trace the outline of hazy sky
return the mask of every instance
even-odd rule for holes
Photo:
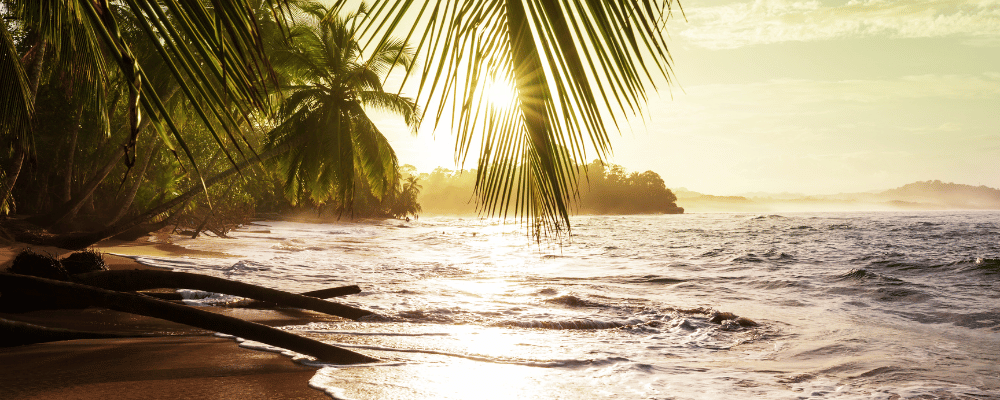
[[[721,195],[758,191],[814,193],[818,194],[886,189],[919,180],[938,179],[949,182],[1000,187],[1000,41],[1000,0],[954,1],[884,0],[864,1],[709,1],[683,3],[687,21],[678,15],[668,26],[677,82],[650,98],[645,120],[634,119],[632,129],[615,136],[613,162],[635,171],[653,170],[661,175],[668,186]],[[454,170],[454,137],[445,129],[423,129],[415,139],[398,123],[383,126],[403,164],[413,164],[424,173],[440,165]],[[465,167],[475,167],[473,159]]]

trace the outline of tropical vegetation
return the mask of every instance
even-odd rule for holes
[[[665,43],[664,24],[671,11],[672,1],[502,1],[380,2],[369,5],[339,0],[328,6],[303,0],[174,1],[170,0],[1,0],[5,28],[0,43],[0,205],[9,217],[3,225],[15,239],[78,247],[133,229],[148,229],[183,220],[202,227],[222,217],[292,207],[330,209],[341,215],[359,212],[392,217],[416,216],[420,180],[403,178],[392,148],[367,113],[376,108],[396,114],[413,130],[430,116],[434,127],[457,132],[456,157],[460,163],[478,151],[473,198],[479,211],[488,215],[511,214],[530,222],[536,233],[564,230],[586,156],[609,154],[609,130],[642,108],[647,88],[670,79],[670,60]],[[509,84],[518,92],[508,105],[489,101],[488,87]],[[400,87],[385,88],[393,72]]]
[[[653,171],[637,172],[629,172],[622,166],[595,160],[585,166],[580,166],[585,172],[585,181],[581,183],[579,197],[577,202],[571,213],[579,215],[679,214],[685,210],[676,204],[678,198],[665,184],[660,175]],[[439,167],[428,173],[417,174],[413,171],[409,173],[424,183],[419,200],[427,214],[455,215],[467,215],[477,213],[471,194],[477,174],[475,170],[455,171]]]

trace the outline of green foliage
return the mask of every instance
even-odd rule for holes
[[[665,185],[661,177],[653,171],[629,173],[619,165],[607,164],[596,160],[585,167],[587,172],[586,181],[582,182],[578,201],[575,205],[576,214],[674,214],[683,213],[683,208],[676,206],[677,197]],[[419,179],[424,182],[424,189],[419,198],[427,214],[462,215],[470,215],[478,213],[472,198],[477,170],[453,171],[439,167],[429,173],[420,174]]]
[[[25,154],[39,154],[31,164],[32,178],[16,180],[14,198],[46,228],[93,230],[120,218],[105,218],[124,209],[146,222],[178,212],[201,213],[214,207],[206,198],[193,202],[189,196],[198,185],[219,201],[274,202],[276,186],[292,204],[335,208],[339,213],[363,206],[368,213],[406,218],[421,211],[416,200],[421,188],[437,185],[428,179],[402,180],[393,148],[365,113],[372,108],[400,115],[414,131],[422,118],[418,103],[439,122],[451,115],[451,128],[457,132],[456,154],[462,161],[476,145],[481,150],[477,168],[457,178],[474,189],[454,198],[489,214],[530,218],[536,233],[568,227],[568,214],[588,147],[601,157],[608,152],[607,128],[640,109],[648,85],[671,74],[662,28],[672,0],[646,2],[610,0],[506,1],[378,2],[347,14],[343,0],[330,7],[303,0],[163,1],[157,0],[0,0],[12,30],[3,38],[0,77],[5,96],[0,107],[2,179],[13,185]],[[420,71],[418,101],[382,88],[392,70]],[[505,81],[516,87],[519,96],[506,106],[486,102],[485,87]],[[414,21],[404,41],[390,34],[404,30],[403,21]],[[29,136],[25,118],[32,113],[39,126]],[[259,169],[265,152],[274,162]],[[206,181],[220,182],[224,189],[210,188]],[[237,178],[225,178],[239,164]],[[422,69],[414,59],[423,55]]]
[[[585,214],[681,214],[684,210],[676,205],[677,198],[671,190],[666,188],[662,178],[653,171],[627,173],[620,165],[606,164],[596,160],[587,166],[587,181],[581,189],[579,212]]]
[[[463,162],[472,149],[480,151],[476,167],[475,202],[486,215],[513,216],[529,221],[534,233],[558,232],[569,226],[570,205],[578,184],[579,165],[586,162],[588,150],[602,158],[610,152],[609,129],[642,110],[647,86],[671,80],[671,59],[667,50],[664,24],[671,13],[673,0],[553,0],[452,0],[433,2],[377,2],[363,23],[366,28],[389,26],[387,32],[411,26],[408,36],[419,37],[416,54],[424,60],[418,100],[435,118],[435,126],[450,115],[450,127],[456,134],[456,157]],[[512,84],[518,93],[512,104],[492,104],[486,89],[497,81]]]
[[[400,115],[413,130],[419,123],[418,110],[413,100],[384,90],[381,80],[395,68],[405,68],[412,64],[413,56],[403,42],[392,40],[366,57],[356,39],[359,14],[340,16],[338,8],[326,8],[314,3],[289,29],[289,41],[273,43],[272,63],[281,73],[285,97],[279,113],[280,123],[268,135],[266,149],[289,148],[278,158],[277,167],[283,179],[285,195],[294,206],[306,202],[317,205],[336,204],[341,212],[350,212],[355,200],[368,204],[367,196],[380,200],[394,192],[399,180],[397,158],[388,141],[366,114],[366,108],[379,109]]]

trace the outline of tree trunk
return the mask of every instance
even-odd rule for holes
[[[122,204],[119,205],[119,210],[113,218],[105,224],[105,227],[113,225],[126,215],[137,194],[138,190],[143,182],[145,173],[149,167],[152,156],[156,153],[161,146],[162,142],[157,141],[155,145],[149,147],[149,149],[144,155],[143,165],[135,176],[135,181],[128,190],[126,197]]]
[[[356,285],[350,285],[348,286],[336,287],[307,292],[299,293],[301,295],[322,299],[334,297],[339,297],[348,295],[361,293],[360,288]],[[182,296],[175,292],[142,292],[141,294],[163,300],[183,300]],[[259,301],[255,301],[243,307],[274,307],[279,305],[273,303],[263,302]]]
[[[18,321],[7,320],[0,317],[0,347],[9,347],[48,342],[65,340],[88,339],[114,338],[137,337],[142,335],[123,335],[111,333],[95,332],[46,327]]]
[[[71,242],[83,246],[69,249],[83,248],[106,238],[111,237],[151,220],[157,216],[189,201],[204,190],[201,185],[196,185],[184,193],[173,199],[154,207],[146,212],[129,220],[96,232],[76,236]],[[285,153],[294,147],[304,143],[304,139],[286,143],[249,160],[244,161],[229,169],[205,180],[205,188],[210,187],[234,175],[239,171],[243,170]]]
[[[118,162],[125,154],[125,147],[123,145],[118,147],[111,158],[97,174],[85,184],[81,191],[72,202],[61,207],[40,221],[41,224],[48,228],[67,222],[73,218],[88,199],[92,197],[97,188],[110,173]],[[144,118],[138,128],[141,134],[151,122],[151,118]],[[164,98],[164,103],[177,93],[178,89],[174,87]]]
[[[33,33],[37,41],[29,53],[33,53],[31,60],[23,60],[23,62],[30,62],[31,66],[31,69],[28,77],[32,95],[37,97],[37,93],[41,78],[43,64],[46,51],[48,46],[44,39],[36,32]]]
[[[180,272],[145,270],[121,270],[119,271],[98,271],[74,275],[75,280],[84,284],[110,290],[135,292],[134,291],[162,288],[177,288],[194,289],[243,297],[298,308],[306,309],[354,320],[375,314],[369,311],[316,298],[210,276]]]
[[[15,240],[30,244],[54,246],[71,250],[83,249],[100,241],[122,233],[145,223],[166,212],[188,201],[195,196],[203,192],[201,185],[196,185],[181,195],[157,206],[140,215],[125,221],[94,232],[60,234],[56,235],[39,233],[38,231],[19,226],[9,226]],[[306,141],[302,139],[283,144],[247,161],[243,161],[236,166],[205,180],[205,187],[209,187],[233,175],[240,171],[285,153],[295,146],[302,144]]]
[[[321,361],[342,364],[352,364],[378,361],[365,355],[263,325],[213,313],[184,305],[180,305],[135,294],[117,292],[84,285],[16,274],[0,273],[0,290],[3,294],[3,301],[30,301],[47,296],[63,298],[74,302],[167,320],[260,342],[316,357]]]
[[[13,212],[13,204],[12,193],[14,185],[15,185],[23,165],[23,162],[26,157],[25,153],[19,150],[15,150],[17,154],[15,157],[15,161],[11,171],[7,172],[7,180],[4,182],[2,192],[2,197],[0,197],[0,205],[9,200],[8,206],[10,211]]]
[[[37,94],[38,88],[41,78],[42,68],[47,46],[45,40],[35,32],[28,33],[35,38],[36,43],[31,50],[32,56],[30,60],[23,58],[22,63],[30,63],[31,67],[27,73],[29,81],[29,85],[33,104]],[[11,195],[22,168],[24,160],[28,157],[27,149],[27,145],[22,142],[13,144],[16,148],[14,165],[11,169],[11,172],[7,174],[7,180],[4,184],[2,195],[0,198],[0,206],[5,201],[11,199]],[[13,201],[8,204],[13,210]],[[22,137],[19,141],[24,140]]]
[[[61,201],[68,204],[72,199],[72,192],[74,161],[78,136],[81,126],[82,118],[84,107],[82,103],[77,110],[74,124],[71,129],[70,133],[68,151],[66,159],[66,163],[63,170],[64,186]]]

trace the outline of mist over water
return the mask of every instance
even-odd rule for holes
[[[519,398],[552,399],[624,398],[628,399],[803,398],[872,399],[925,398],[1000,399],[1000,212],[701,214],[658,216],[575,217],[572,237],[560,245],[535,243],[519,226],[462,218],[425,218],[412,222],[313,224],[268,221],[233,233],[239,240],[208,238],[174,240],[185,247],[229,253],[233,258],[139,258],[144,263],[221,276],[295,292],[357,283],[364,293],[338,300],[377,312],[383,317],[364,322],[320,323],[285,328],[319,339],[349,347],[384,360],[383,364],[355,367],[323,366],[310,384],[340,398],[365,399]],[[197,302],[224,302],[231,299],[214,296]]]

